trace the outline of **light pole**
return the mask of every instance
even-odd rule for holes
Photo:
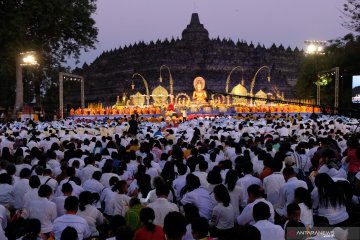
[[[324,47],[325,47],[327,42],[326,41],[312,40],[307,40],[304,42],[306,47],[305,52],[306,55],[311,55],[316,56],[325,54],[324,53]],[[317,98],[316,102],[319,106],[321,102],[320,101],[321,98],[320,93],[320,83],[319,78],[316,73],[317,78],[316,82],[317,90]],[[316,65],[317,63],[315,61],[315,71],[317,71],[317,67]]]
[[[31,66],[37,66],[38,62],[36,58],[36,53],[33,51],[30,51],[26,52],[22,52],[16,56],[16,93],[15,104],[13,112],[13,117],[17,118],[16,117],[17,113],[22,109],[23,105],[23,96],[24,98],[23,88],[22,67]]]

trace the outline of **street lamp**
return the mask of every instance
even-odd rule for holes
[[[25,52],[21,52],[16,58],[16,96],[14,109],[13,114],[14,117],[16,117],[16,114],[22,109],[23,105],[23,84],[22,71],[22,67],[29,66],[37,66],[38,62],[36,58],[36,53],[33,51],[29,51]]]
[[[327,42],[325,41],[313,40],[307,40],[304,42],[306,47],[305,52],[306,55],[313,55],[315,56],[320,55],[324,55],[324,49],[326,45]],[[319,80],[319,78],[318,76],[316,81],[317,91],[317,102],[316,100],[317,105],[320,105],[320,88],[321,84]],[[315,71],[316,69],[316,62],[315,64]]]

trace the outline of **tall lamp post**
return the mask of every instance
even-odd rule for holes
[[[306,47],[305,52],[306,55],[311,55],[316,56],[325,54],[324,53],[324,47],[325,47],[327,42],[326,41],[312,40],[307,40],[304,42]],[[320,88],[321,84],[319,78],[316,73],[317,78],[316,83],[317,88],[317,92],[316,96],[317,96],[316,104],[319,105],[320,105],[321,101],[320,102],[321,97]],[[315,61],[315,71],[317,71],[316,66],[317,68],[316,63]]]
[[[22,67],[31,66],[37,66],[38,62],[36,58],[36,53],[33,51],[28,51],[26,52],[21,52],[16,58],[16,93],[15,104],[13,112],[13,117],[17,118],[16,117],[17,113],[22,109],[23,105],[23,100],[24,96],[23,89],[23,84]]]

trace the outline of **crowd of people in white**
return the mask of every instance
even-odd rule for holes
[[[347,232],[342,228],[356,223],[356,207],[360,202],[360,148],[357,120],[338,116],[322,116],[314,120],[306,116],[284,116],[269,118],[258,117],[255,121],[228,117],[220,117],[208,119],[194,119],[177,124],[170,122],[151,123],[144,119],[82,120],[67,120],[48,122],[11,122],[0,125],[0,239],[118,239],[181,239],[185,240],[214,238],[223,239],[253,239],[280,240],[286,238],[286,229],[293,227],[308,229],[320,226],[334,227],[336,231],[332,239],[343,239]]]

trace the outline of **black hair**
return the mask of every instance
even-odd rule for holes
[[[236,185],[238,178],[237,172],[234,170],[229,170],[226,175],[225,180],[225,184],[227,184],[227,189],[231,192],[233,191]]]
[[[22,239],[25,240],[34,240],[38,239],[38,236],[41,231],[41,222],[37,219],[28,219],[25,221],[24,228],[24,233],[25,233]]]
[[[37,188],[41,185],[39,177],[36,175],[34,175],[30,177],[29,182],[29,186],[33,189]]]
[[[294,193],[294,197],[298,204],[299,203],[303,203],[310,209],[312,209],[312,201],[310,191],[302,187],[298,187],[300,188],[296,188]]]
[[[73,190],[73,188],[71,184],[67,182],[68,183],[65,183],[62,185],[61,192],[64,193],[72,192]]]
[[[177,239],[183,237],[186,232],[186,227],[187,223],[185,218],[181,213],[173,211],[167,214],[164,220],[164,224],[163,228],[164,232],[167,237],[168,238]]]
[[[7,184],[11,185],[12,183],[12,178],[9,174],[5,173],[1,173],[3,174],[0,174],[0,184]]]
[[[251,174],[253,171],[253,165],[251,161],[247,161],[245,162],[244,162],[242,167],[243,169],[244,174]]]
[[[223,184],[218,184],[220,185],[215,186],[214,190],[214,194],[217,199],[226,207],[228,207],[231,201],[229,193],[227,189]]]
[[[301,211],[301,210],[298,204],[294,203],[289,203],[291,204],[287,205],[287,215],[289,216],[293,214],[297,211]]]
[[[293,167],[288,166],[284,168],[282,173],[283,173],[284,176],[288,177],[296,175],[295,171]]]
[[[134,231],[128,226],[119,226],[121,227],[117,228],[115,238],[117,240],[132,240],[134,235]]]
[[[100,171],[96,171],[92,174],[92,178],[96,180],[100,181],[101,177],[102,177],[102,173]]]
[[[260,201],[261,202],[256,203],[253,208],[253,217],[255,221],[264,220],[265,220],[269,219],[271,215],[270,213],[270,209],[268,205],[268,204],[265,203]]]
[[[168,196],[170,191],[169,187],[165,184],[161,184],[157,186],[156,189],[156,195],[159,196]]]
[[[65,210],[69,211],[73,211],[77,212],[79,203],[78,198],[74,196],[70,196],[65,199],[65,201],[64,206]]]
[[[155,224],[153,222],[155,218],[155,214],[153,209],[148,207],[147,207],[140,209],[140,220],[144,225],[147,231],[154,232],[155,228]]]
[[[209,172],[207,176],[207,179],[208,183],[213,184],[218,184],[222,183],[222,178],[220,172],[218,171],[214,168],[214,169]]]
[[[61,234],[61,240],[77,240],[78,238],[78,234],[75,228],[71,227],[72,226],[67,226],[63,231]]]
[[[50,196],[52,193],[52,188],[50,186],[46,185],[41,185],[39,188],[38,193],[39,197],[45,197],[45,198]]]
[[[319,203],[324,206],[327,207],[332,206],[330,207],[337,208],[344,205],[345,203],[345,195],[344,191],[341,187],[340,185],[333,181],[333,180],[328,174],[324,173],[319,173],[315,178],[315,184],[318,189],[319,197]]]
[[[253,184],[249,186],[247,190],[247,191],[249,195],[251,194],[258,198],[258,197],[262,197],[264,196],[264,192],[259,185],[255,184]]]
[[[251,225],[246,225],[236,231],[236,239],[242,239],[261,240],[261,232],[255,226]]]
[[[91,192],[87,191],[84,191],[80,193],[79,198],[79,208],[82,212],[83,211],[87,208],[85,206],[89,204],[92,204],[94,200],[93,198],[93,194]]]
[[[197,234],[197,237],[198,239],[207,237],[209,230],[209,225],[208,220],[203,217],[201,217],[195,221],[191,224],[192,230],[192,232]]]
[[[20,178],[29,178],[31,175],[31,170],[27,168],[23,168],[20,172]]]

